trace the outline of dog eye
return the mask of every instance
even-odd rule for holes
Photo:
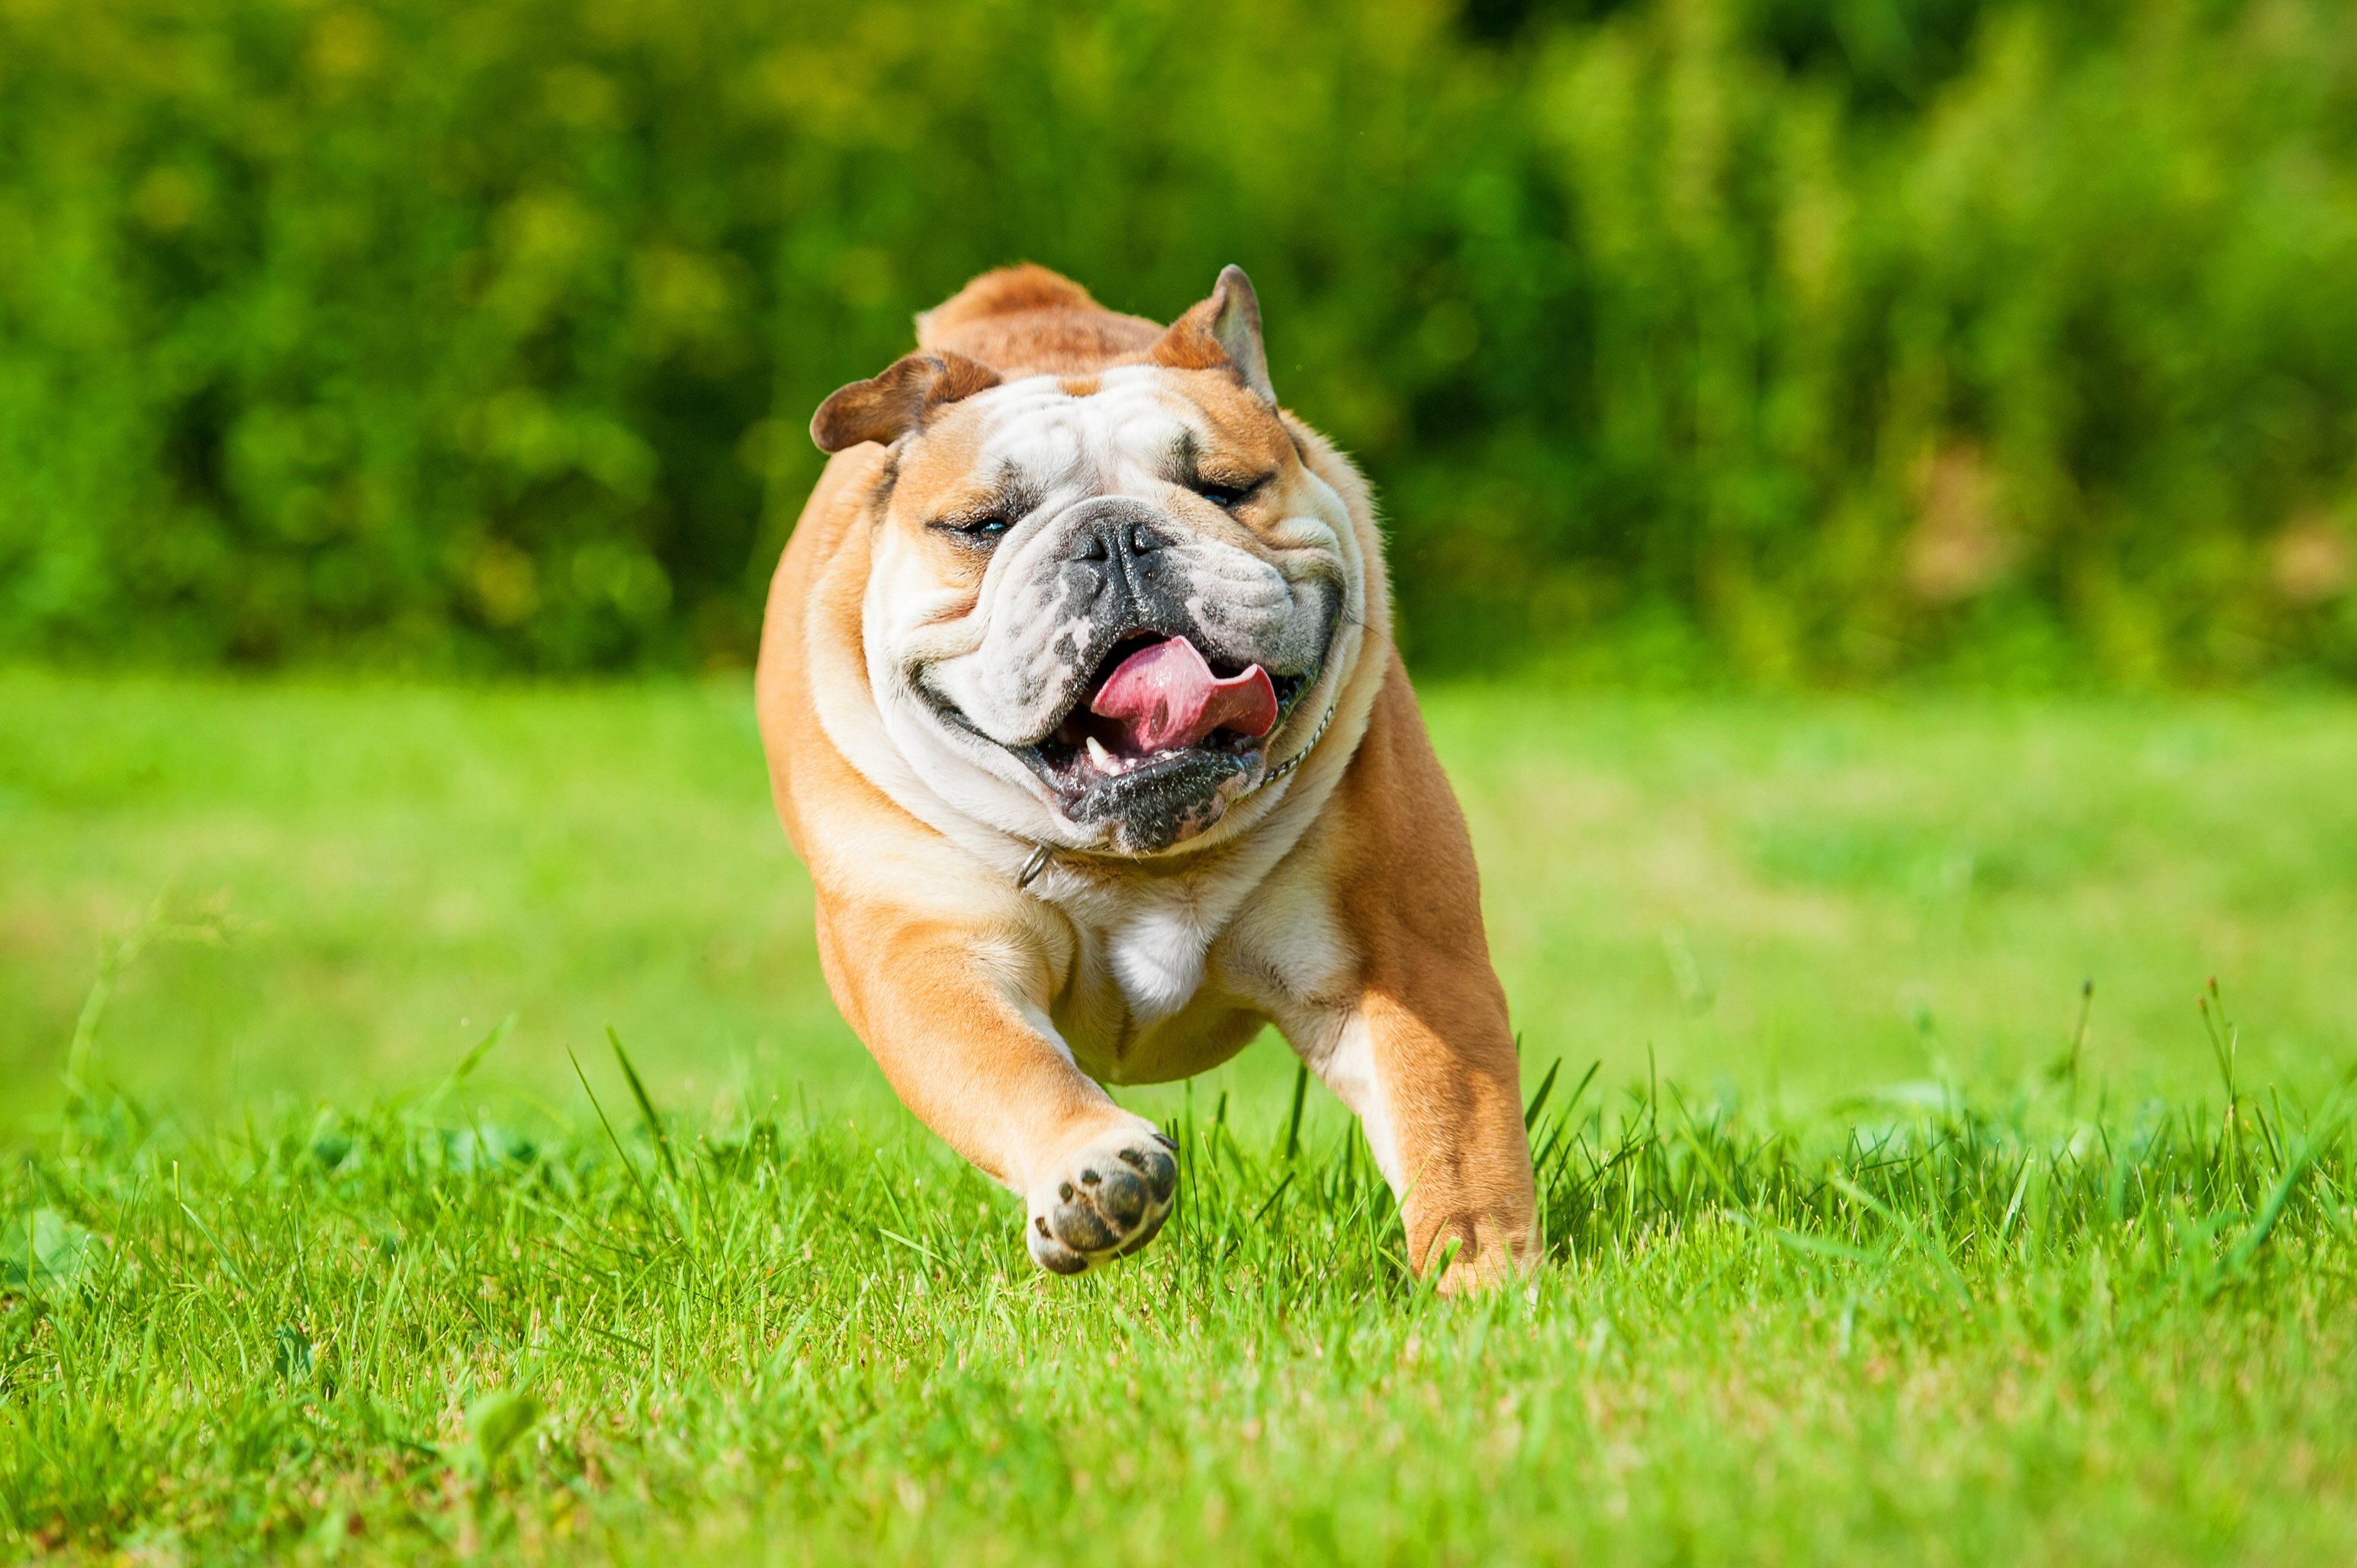
[[[935,529],[982,543],[993,543],[1015,526],[1014,521],[1003,515],[992,514],[981,518],[960,521],[940,521],[931,524]]]
[[[1256,491],[1264,481],[1257,480],[1247,483],[1236,483],[1218,480],[1198,479],[1190,487],[1202,498],[1225,510],[1233,508]]]

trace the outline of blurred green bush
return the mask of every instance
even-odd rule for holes
[[[1262,289],[1280,393],[1360,456],[1384,490],[1411,653],[1428,670],[1556,663],[1626,675],[1845,681],[1918,667],[2089,671],[2132,681],[2235,679],[2288,667],[2357,675],[2357,9],[2340,0],[1589,0],[1589,4],[1135,0],[823,6],[721,0],[0,0],[0,650],[45,656],[575,671],[748,658],[766,575],[819,459],[802,432],[817,400],[907,347],[909,316],[984,267],[1027,256],[1074,274],[1113,305],[1168,317],[1238,260]]]

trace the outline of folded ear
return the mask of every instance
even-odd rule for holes
[[[824,400],[812,419],[811,433],[820,449],[832,455],[868,440],[888,445],[918,427],[931,411],[999,384],[999,374],[986,365],[947,349],[905,355],[876,377],[845,386]]]
[[[1259,309],[1254,287],[1242,269],[1232,264],[1222,269],[1212,294],[1182,315],[1148,352],[1149,362],[1184,369],[1227,369],[1267,403],[1275,402],[1267,370]]]

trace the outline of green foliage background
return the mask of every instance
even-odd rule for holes
[[[1427,670],[1551,662],[1637,675],[1721,670],[1764,681],[1868,678],[1917,667],[2086,671],[2129,681],[2236,679],[2289,668],[2357,675],[2350,559],[2357,507],[2357,10],[2335,0],[1639,0],[1635,3],[1220,0],[797,5],[746,0],[0,0],[0,649],[22,655],[568,671],[741,660],[750,652],[762,583],[819,459],[802,432],[817,400],[907,347],[909,316],[983,267],[1027,256],[1073,273],[1114,306],[1168,317],[1237,260],[1261,286],[1281,395],[1357,453],[1384,490],[1412,652]]]

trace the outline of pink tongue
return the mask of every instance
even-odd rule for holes
[[[1256,664],[1232,679],[1217,679],[1199,651],[1184,638],[1175,638],[1131,655],[1117,667],[1091,702],[1092,713],[1124,722],[1127,752],[1142,754],[1192,745],[1223,726],[1256,737],[1266,736],[1276,721],[1277,704],[1271,678]]]

